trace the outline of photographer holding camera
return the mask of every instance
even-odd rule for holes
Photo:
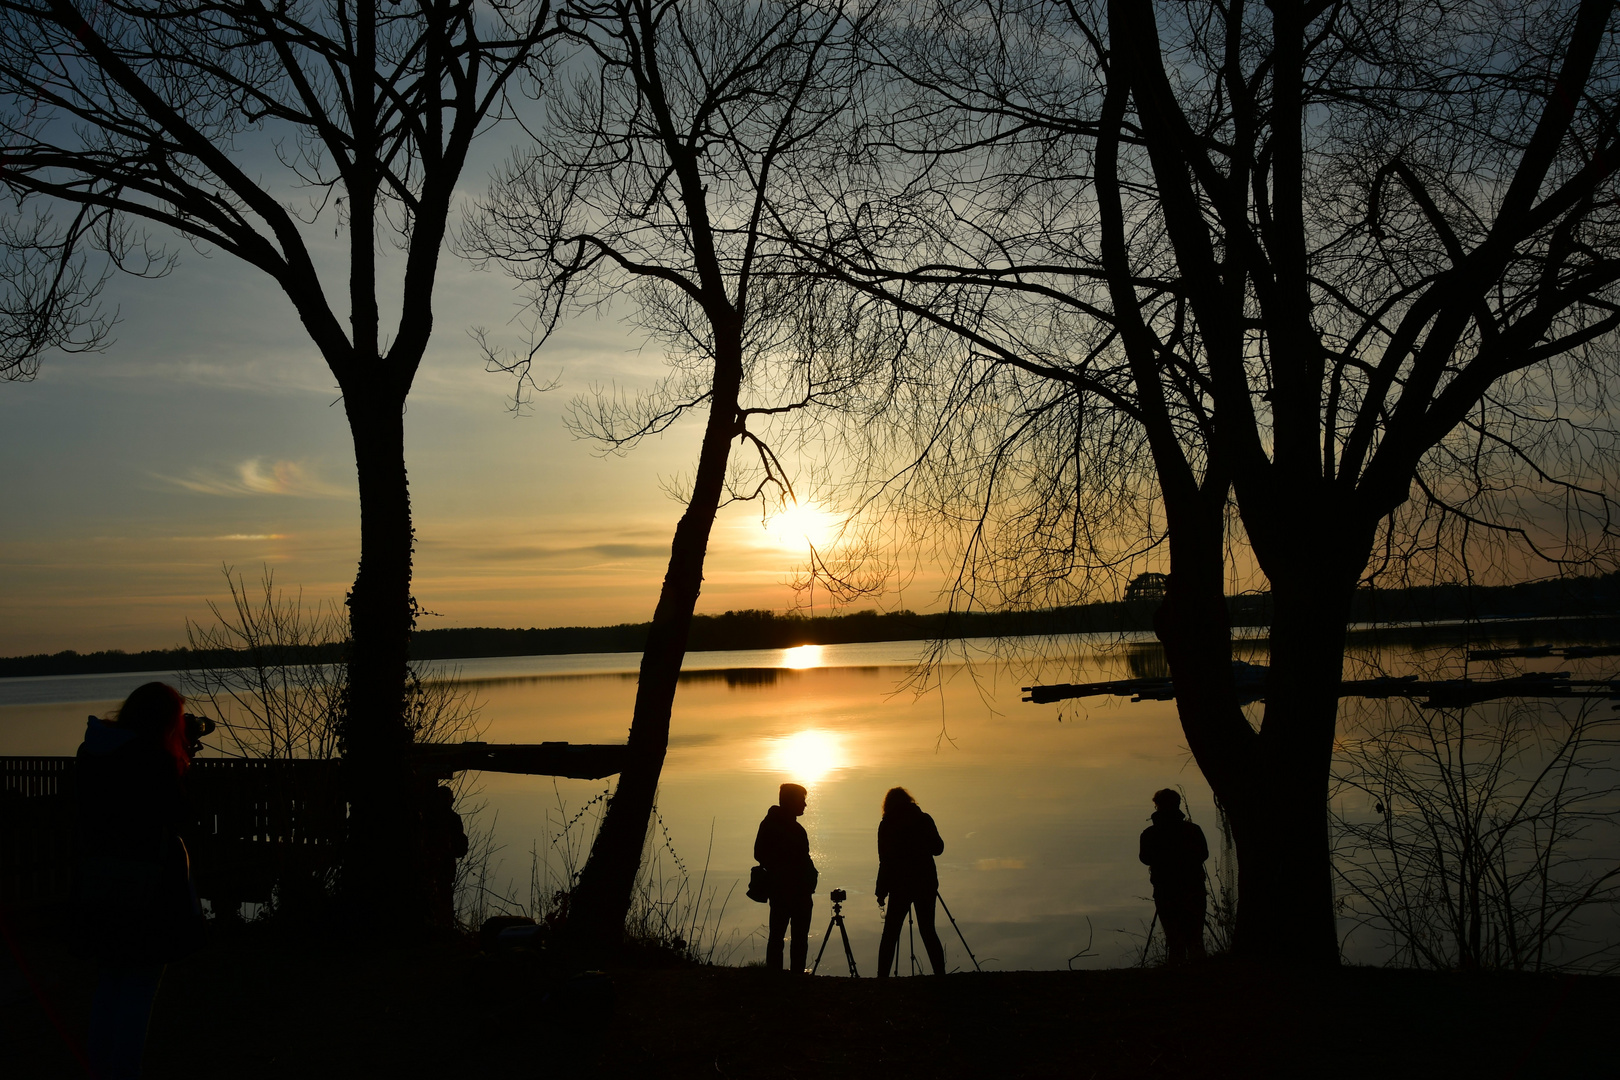
[[[113,722],[91,717],[77,756],[74,900],[78,925],[98,966],[98,981],[91,1007],[88,1058],[98,1080],[122,1080],[139,1076],[149,1018],[165,965],[196,950],[203,943],[202,915],[191,886],[188,854],[180,834],[186,819],[184,777],[199,746],[197,733],[212,729],[212,721],[185,715],[182,695],[164,682],[151,682],[138,687],[121,705]]]
[[[792,924],[791,970],[797,974],[805,972],[814,892],[819,876],[810,855],[807,833],[797,819],[805,813],[808,791],[798,784],[784,783],[779,788],[779,804],[769,808],[759,827],[754,848],[754,858],[766,870],[770,910],[766,955],[766,969],[778,973],[782,967],[784,935]]]
[[[883,817],[878,830],[879,870],[875,891],[880,906],[892,898],[887,908],[880,945],[878,978],[889,976],[898,941],[908,911],[915,909],[916,925],[936,976],[946,973],[943,947],[935,928],[935,905],[939,882],[933,856],[943,853],[943,841],[931,816],[923,812],[906,789],[897,786],[888,791],[883,802]]]
[[[1165,933],[1167,964],[1178,964],[1205,958],[1204,934],[1207,900],[1204,865],[1209,855],[1206,839],[1200,827],[1185,818],[1181,810],[1181,796],[1175,789],[1161,789],[1153,795],[1152,824],[1140,835],[1139,860],[1149,867],[1157,918]]]

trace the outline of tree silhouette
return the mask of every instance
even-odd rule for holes
[[[98,351],[109,345],[116,314],[105,314],[98,304],[99,296],[112,271],[109,265],[98,274],[91,271],[85,247],[92,242],[112,256],[112,263],[137,276],[158,277],[166,273],[173,261],[119,227],[114,216],[81,206],[65,229],[36,207],[25,207],[20,192],[10,192],[13,205],[0,215],[0,381],[26,381],[36,376],[42,355],[52,351],[71,353]]]
[[[0,5],[0,118],[7,145],[2,179],[12,191],[79,208],[108,221],[113,237],[124,222],[143,222],[256,266],[282,289],[337,381],[354,440],[361,515],[360,566],[348,601],[353,643],[343,737],[352,807],[352,843],[344,885],[357,904],[412,920],[422,912],[412,856],[415,832],[402,758],[411,737],[403,719],[408,641],[416,610],[411,594],[412,524],[403,446],[404,404],[433,327],[433,285],[456,186],[473,139],[503,115],[508,83],[527,72],[555,28],[548,1],[423,0],[389,5],[245,0],[158,2],[7,0]],[[309,227],[325,218],[347,236],[340,298],[323,281]],[[385,333],[381,299],[397,288],[398,320]],[[392,238],[403,264],[379,262],[379,249]],[[288,201],[301,187],[303,207]]]
[[[570,904],[570,931],[591,948],[614,947],[620,940],[669,738],[670,716],[715,515],[730,500],[793,496],[789,475],[768,441],[772,428],[835,403],[862,379],[858,354],[822,346],[843,332],[837,300],[813,280],[796,275],[769,226],[797,202],[804,176],[847,150],[838,121],[847,111],[850,85],[841,47],[848,29],[836,4],[615,0],[575,5],[562,20],[584,51],[569,92],[553,102],[544,142],[516,157],[495,186],[468,245],[504,262],[533,287],[542,337],[569,303],[596,304],[627,296],[646,332],[666,346],[672,372],[654,392],[634,398],[605,390],[573,404],[573,430],[619,452],[665,430],[685,414],[707,408],[702,446],[645,646],[629,736],[630,754]],[[730,449],[739,441],[754,451],[752,466],[733,463]],[[532,352],[498,362],[526,377]]]
[[[1170,579],[1158,620],[1188,744],[1232,823],[1241,866],[1238,950],[1331,963],[1337,958],[1325,800],[1352,590],[1419,557],[1462,566],[1481,540],[1569,566],[1612,558],[1615,432],[1606,409],[1620,309],[1620,230],[1615,187],[1620,71],[1610,2],[1544,3],[1525,16],[1485,1],[1419,9],[1401,3],[1267,5],[1131,2],[985,4],[947,0],[910,9],[872,46],[887,63],[886,124],[862,171],[826,190],[824,229],[800,240],[826,271],[886,299],[914,345],[911,416],[927,416],[897,453],[936,522],[959,524],[969,602],[1053,603],[1168,542]],[[1271,671],[1263,719],[1251,725],[1234,690],[1225,568],[1245,548],[1272,590]]]

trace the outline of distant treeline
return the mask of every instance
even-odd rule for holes
[[[6,658],[0,658],[0,677],[42,676],[177,670],[247,666],[252,663],[245,651],[228,649],[198,650],[182,647],[173,649],[149,650],[131,653],[120,650],[108,650],[82,654],[71,650],[55,653]],[[341,661],[345,647],[341,642],[327,645],[263,650],[263,660],[267,667],[285,663],[328,663]]]
[[[1030,612],[972,613],[856,612],[816,617],[752,610],[695,616],[689,647],[694,652],[955,637],[1042,636],[1151,630],[1157,600],[1098,603]],[[1368,624],[1561,617],[1589,619],[1620,614],[1620,572],[1606,575],[1494,587],[1447,585],[1387,590],[1363,590],[1357,594],[1351,619]],[[415,632],[411,656],[423,660],[574,653],[639,652],[644,646],[648,623],[600,627],[428,629]],[[0,677],[155,671],[243,665],[247,658],[240,651],[175,649],[130,653],[114,650],[83,654],[71,651],[0,659]],[[1270,594],[1260,593],[1228,597],[1228,607],[1235,626],[1268,626],[1271,615]],[[342,658],[341,643],[265,654],[265,662],[334,662]]]

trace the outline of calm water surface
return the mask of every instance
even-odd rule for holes
[[[811,792],[804,822],[822,878],[814,917],[812,958],[831,913],[828,890],[848,889],[847,925],[863,974],[873,974],[880,924],[873,893],[880,801],[889,786],[905,785],[934,817],[946,844],[939,865],[941,893],[985,968],[1063,968],[1077,952],[1074,967],[1133,963],[1152,910],[1146,871],[1136,860],[1138,834],[1146,825],[1154,789],[1181,786],[1194,819],[1215,839],[1212,797],[1184,745],[1173,703],[1096,698],[1064,705],[1024,705],[1019,688],[1033,681],[1078,681],[1162,673],[1154,650],[1117,642],[1071,644],[1060,658],[990,653],[983,642],[939,668],[921,693],[907,682],[924,643],[897,642],[689,655],[675,707],[659,805],[663,827],[695,884],[703,873],[722,901],[736,885],[718,920],[733,964],[760,958],[765,908],[743,897],[756,827],[783,780],[803,783]],[[475,691],[485,741],[619,742],[624,739],[634,696],[637,653],[446,661],[438,670]],[[531,851],[559,866],[559,826],[611,783],[481,773],[469,778],[470,798],[499,847],[490,884],[522,902],[530,897]],[[0,680],[0,754],[72,754],[81,738],[86,714],[106,711],[150,674]],[[969,967],[967,955],[941,916],[950,967]],[[835,975],[846,969],[836,941],[827,952]]]

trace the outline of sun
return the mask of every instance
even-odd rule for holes
[[[789,736],[771,739],[767,756],[773,770],[784,774],[796,783],[813,783],[844,767],[845,755],[841,740],[837,734],[812,728]]]
[[[838,518],[807,499],[804,503],[789,504],[767,521],[766,528],[778,545],[784,549],[798,551],[809,545],[821,550],[828,546],[837,535]]]

